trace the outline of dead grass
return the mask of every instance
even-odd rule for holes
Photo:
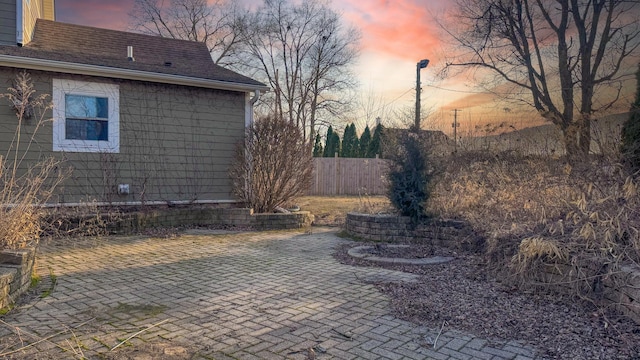
[[[594,277],[605,277],[617,271],[622,264],[640,263],[640,196],[638,184],[618,165],[603,157],[593,158],[583,163],[570,165],[563,160],[544,157],[523,157],[510,154],[475,154],[462,155],[444,162],[430,201],[430,210],[444,217],[463,219],[487,236],[489,258],[493,266],[502,269],[522,283],[539,283],[544,266],[539,265],[560,263],[571,266],[572,282],[578,295],[590,297],[599,290],[592,287]],[[586,273],[579,268],[588,261],[597,272]]]
[[[298,199],[297,203],[302,210],[311,212],[315,217],[315,225],[341,226],[345,220],[347,212],[361,212],[372,213],[389,212],[391,208],[389,200],[384,196],[334,196],[330,197],[324,196],[306,196]]]

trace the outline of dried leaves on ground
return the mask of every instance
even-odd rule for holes
[[[383,196],[362,196],[307,196],[297,199],[296,204],[300,206],[301,210],[310,211],[315,217],[314,225],[321,226],[340,226],[344,224],[347,212],[361,212],[372,213],[387,212],[391,210],[389,200]]]
[[[479,256],[448,252],[457,258],[449,263],[425,266],[393,265],[352,258],[347,253],[349,248],[364,244],[358,243],[345,245],[336,250],[335,256],[343,263],[358,266],[375,266],[422,275],[417,283],[376,283],[379,289],[390,296],[393,309],[397,317],[422,325],[440,329],[443,323],[452,329],[468,332],[476,336],[496,341],[517,340],[525,341],[540,351],[539,356],[554,359],[640,359],[640,326],[628,319],[612,313],[606,313],[589,304],[564,296],[520,290],[496,278],[486,270],[483,260]]]

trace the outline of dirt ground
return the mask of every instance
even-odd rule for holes
[[[640,327],[629,319],[610,312],[603,311],[590,304],[567,296],[522,290],[502,282],[487,271],[484,260],[477,255],[457,253],[446,249],[436,249],[437,253],[456,257],[453,261],[445,264],[424,266],[393,265],[353,258],[346,254],[349,248],[364,244],[359,242],[341,247],[335,253],[336,258],[343,263],[358,266],[377,266],[422,275],[418,283],[377,283],[377,287],[391,297],[392,307],[397,317],[434,328],[454,329],[468,332],[477,336],[502,341],[512,339],[522,340],[539,349],[543,358],[558,359],[640,359]],[[384,254],[384,247],[378,246],[378,256],[403,257],[396,249],[389,249],[390,253]],[[409,247],[405,254],[413,254]]]

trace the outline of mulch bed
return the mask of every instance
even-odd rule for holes
[[[432,249],[416,247],[418,253],[454,256],[455,260],[444,264],[423,266],[386,264],[353,258],[347,254],[349,248],[362,245],[376,245],[372,243],[351,243],[337,248],[334,256],[342,263],[357,266],[375,266],[422,275],[417,283],[375,283],[379,289],[390,296],[393,310],[397,317],[436,329],[453,329],[467,332],[479,337],[498,342],[513,340],[521,340],[540,350],[540,357],[555,359],[640,359],[640,326],[629,319],[597,308],[590,303],[567,296],[517,288],[508,282],[503,282],[487,270],[484,259],[476,255],[457,253],[447,249]],[[384,253],[385,246],[377,246],[377,256],[403,256],[396,248],[387,248],[390,252]],[[401,251],[411,255],[411,249]]]

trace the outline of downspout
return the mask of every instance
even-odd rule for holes
[[[253,107],[259,99],[260,95],[260,90],[255,90],[253,97],[249,99],[246,105],[245,122],[245,126],[247,130],[253,125],[254,121],[254,114]],[[245,130],[245,160],[248,165],[248,173],[245,179],[245,193],[249,199],[250,197],[251,188],[249,182],[251,177],[252,169],[252,163],[251,154],[247,150],[249,147],[249,140],[246,136],[249,132]]]
[[[260,96],[260,90],[255,90],[254,92],[254,96],[251,100],[251,105],[254,105],[258,100]]]
[[[260,94],[260,90],[255,90],[254,92],[254,96],[250,99],[246,105],[245,122],[245,126],[248,127],[252,125],[254,121],[253,111],[253,107],[258,100],[259,100]]]
[[[19,47],[23,45],[24,38],[23,27],[24,18],[23,9],[23,0],[16,0],[16,43]]]

